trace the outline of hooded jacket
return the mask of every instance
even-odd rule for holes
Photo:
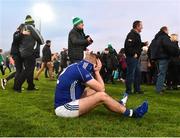
[[[22,40],[21,38],[21,42],[19,48],[19,50],[22,58],[23,57],[28,57],[33,55],[35,51],[36,47],[35,48],[36,43],[40,45],[44,44],[44,41],[39,31],[31,24],[25,24],[24,30],[25,28],[25,30],[30,32],[30,35],[23,35]]]

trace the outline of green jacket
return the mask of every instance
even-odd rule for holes
[[[2,55],[0,53],[0,64],[2,67],[4,60],[4,59]]]

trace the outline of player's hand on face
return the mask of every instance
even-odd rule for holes
[[[99,72],[100,71],[102,67],[102,63],[101,63],[100,59],[97,59],[97,62],[95,63],[97,63],[94,67],[94,71],[97,72]]]

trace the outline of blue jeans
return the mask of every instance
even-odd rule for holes
[[[141,73],[140,72],[140,65],[138,59],[131,57],[127,57],[126,60],[127,64],[127,68],[126,83],[126,92],[128,93],[132,93],[132,84],[134,84],[134,92],[139,92],[141,91],[140,86]]]
[[[159,69],[156,85],[156,90],[157,92],[161,92],[163,89],[163,87],[165,80],[168,67],[169,60],[168,59],[164,59],[162,60],[158,60],[158,69]]]

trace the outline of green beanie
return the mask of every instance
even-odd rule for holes
[[[75,19],[74,17],[72,21],[74,26],[79,25],[79,24],[84,22],[83,21],[81,18],[77,17],[75,17]]]
[[[109,42],[108,47],[110,53],[114,51],[114,49],[110,43]]]
[[[30,15],[27,15],[25,19],[25,23],[34,23],[34,21]]]

